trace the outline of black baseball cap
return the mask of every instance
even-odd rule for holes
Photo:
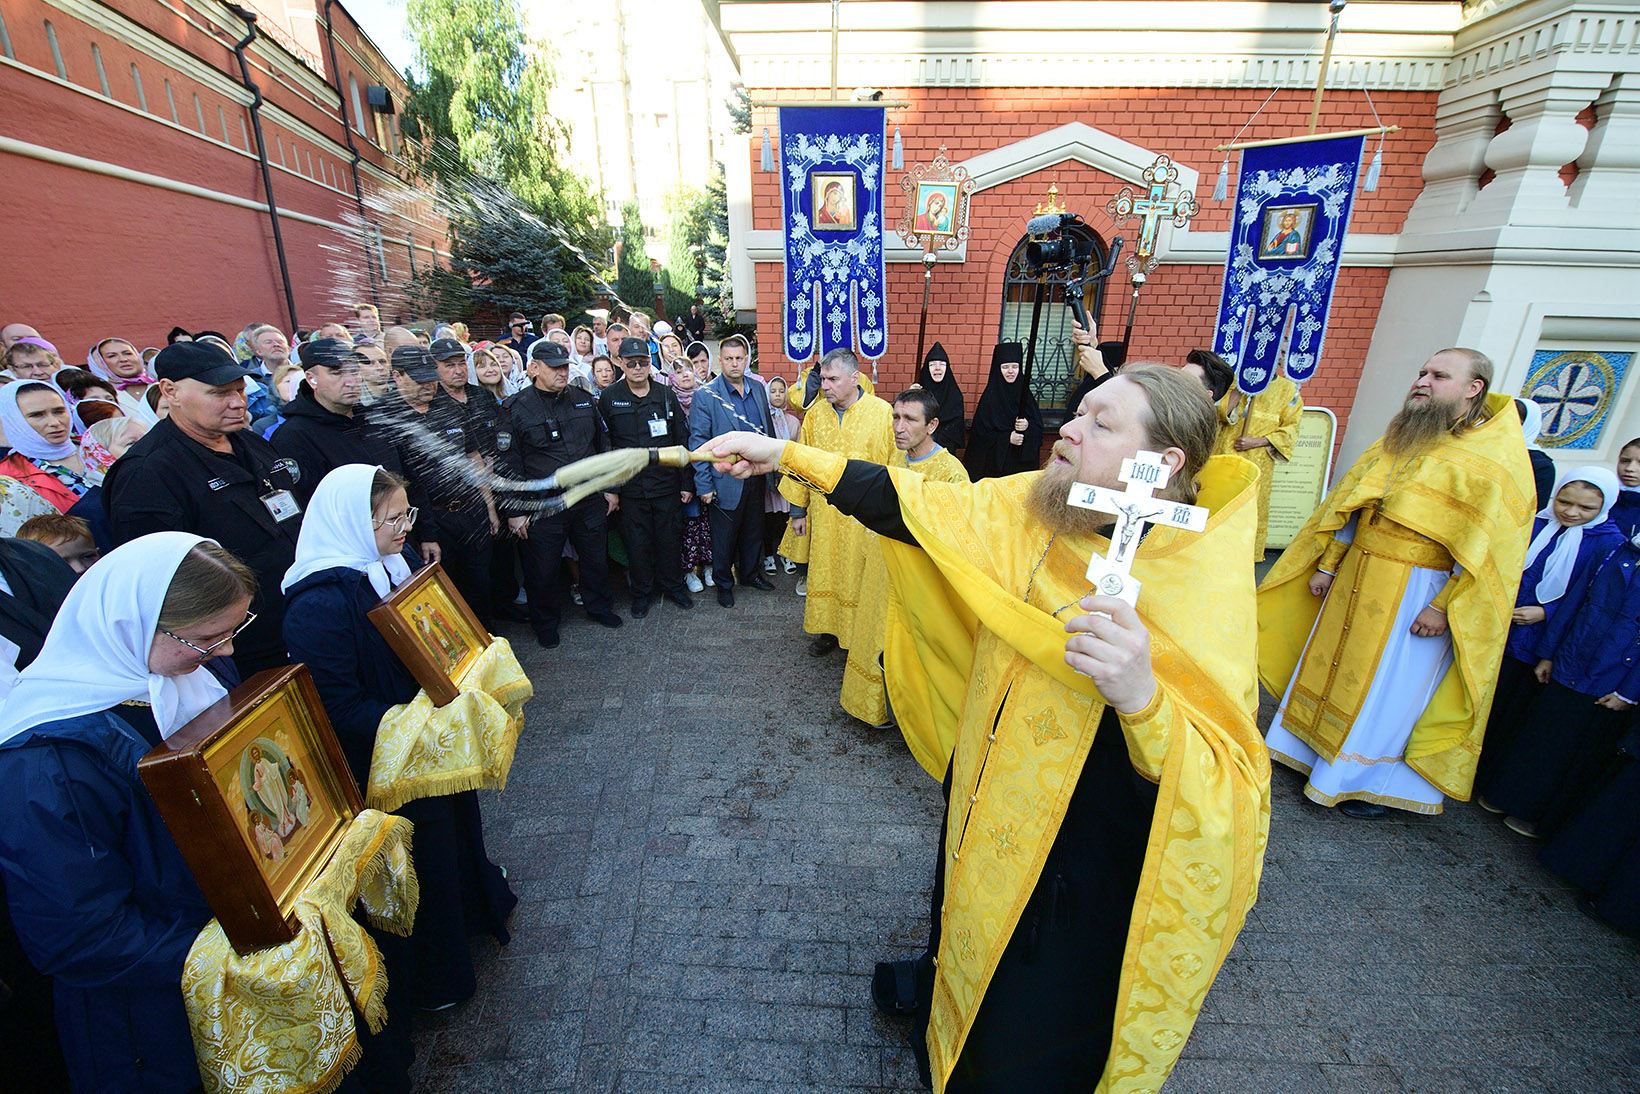
[[[229,353],[209,342],[175,342],[161,349],[154,359],[153,368],[157,378],[175,381],[191,379],[213,387],[223,386],[251,375],[250,371],[238,364]]]
[[[453,356],[460,356],[465,357],[466,351],[462,344],[457,340],[452,338],[440,338],[432,341],[429,351],[436,361],[442,361]]]
[[[390,361],[392,370],[406,374],[412,381],[419,383],[437,382],[440,378],[436,363],[428,350],[417,345],[398,346],[393,352]]]
[[[339,339],[317,339],[301,344],[298,348],[298,356],[304,369],[318,367],[337,369],[354,365],[363,359],[361,355],[357,353],[352,345]]]
[[[543,339],[531,347],[529,353],[532,360],[540,361],[551,367],[568,367],[570,363],[569,352],[564,346],[549,339]]]
[[[617,356],[623,359],[630,358],[639,358],[650,359],[649,345],[643,340],[633,337],[628,337],[621,340]]]

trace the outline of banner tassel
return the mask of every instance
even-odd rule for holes
[[[891,162],[891,170],[902,170],[904,166],[902,145],[900,129],[897,124],[894,135]]]
[[[1364,193],[1372,193],[1376,191],[1378,184],[1382,166],[1382,137],[1366,172],[1362,188]]]
[[[762,143],[760,169],[764,172],[773,172],[775,169],[773,153],[770,138],[769,129],[765,125],[762,132]]]
[[[1221,168],[1216,181],[1211,200],[1218,202],[1226,201],[1227,196],[1228,174],[1228,156],[1221,162]]]

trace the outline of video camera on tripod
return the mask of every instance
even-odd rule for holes
[[[1085,226],[1085,221],[1077,214],[1066,211],[1037,215],[1027,223],[1027,233],[1030,237],[1025,253],[1025,263],[1028,276],[1059,281],[1063,288],[1066,303],[1083,330],[1091,330],[1083,304],[1085,284],[1107,278],[1111,275],[1124,242],[1121,237],[1114,237],[1106,264],[1090,274],[1088,268],[1096,258],[1095,243],[1091,233],[1066,230]]]

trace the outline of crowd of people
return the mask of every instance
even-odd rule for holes
[[[108,336],[75,369],[48,337],[20,322],[0,327],[0,795],[38,807],[0,812],[0,877],[11,914],[0,975],[55,1058],[77,1089],[122,1089],[139,1066],[151,1090],[198,1084],[178,983],[182,959],[209,912],[135,774],[136,759],[246,676],[292,662],[306,663],[356,781],[366,785],[377,725],[418,686],[366,614],[424,563],[439,561],[481,622],[526,622],[542,648],[559,646],[568,608],[615,629],[621,572],[629,618],[692,608],[709,587],[721,608],[794,574],[814,657],[846,650],[840,705],[872,727],[897,728],[948,796],[927,953],[881,967],[873,990],[885,1011],[921,1016],[930,1066],[950,1088],[1047,1088],[1124,1049],[1116,974],[1135,938],[1196,906],[1134,917],[1143,872],[1173,868],[1146,848],[1160,778],[1185,778],[1145,738],[1189,740],[1204,770],[1230,756],[1236,773],[1168,790],[1169,824],[1267,825],[1267,757],[1301,772],[1309,799],[1362,818],[1475,797],[1514,831],[1544,841],[1543,862],[1581,887],[1585,911],[1628,930],[1640,929],[1640,738],[1634,618],[1640,618],[1640,439],[1624,448],[1617,468],[1554,469],[1535,441],[1535,406],[1491,392],[1491,363],[1474,350],[1440,350],[1420,369],[1400,415],[1330,493],[1252,597],[1252,561],[1263,557],[1272,466],[1293,453],[1303,401],[1286,381],[1246,397],[1225,360],[1199,349],[1168,367],[1124,363],[1121,347],[1075,328],[1081,384],[1044,466],[1044,423],[1021,344],[998,344],[971,418],[946,349],[935,342],[911,387],[885,400],[846,348],[787,379],[756,368],[744,337],[709,344],[698,308],[675,327],[637,312],[589,313],[586,325],[510,315],[505,337],[477,341],[464,323],[385,327],[363,304],[348,319],[293,333],[255,322],[234,336],[175,328],[160,348]],[[408,803],[423,908],[410,939],[379,938],[400,1012],[454,1006],[475,991],[467,935],[505,937],[514,895],[487,853],[472,791]],[[1071,480],[1120,489],[1119,461],[1144,447],[1163,454],[1176,501],[1201,500],[1219,520],[1194,548],[1156,531],[1141,610],[1082,590],[1094,519],[1063,500]],[[715,444],[718,458],[648,469],[564,509],[543,504],[542,480],[603,451]],[[1034,839],[1050,865],[1039,877],[1009,874],[982,900],[965,858],[971,830],[989,832],[1005,860]],[[354,1082],[378,1091],[408,1084],[407,1018],[368,1039]],[[1250,742],[1255,647],[1257,676],[1282,703],[1265,741]],[[1155,969],[1154,978],[1192,1015],[1207,982]],[[1018,722],[1044,756],[990,755],[1000,727]],[[1204,898],[1230,936],[1250,895]],[[1260,836],[1212,867],[1246,882]],[[1044,799],[1043,771],[1074,760],[1064,798]],[[983,799],[981,776],[1018,782],[1018,800]],[[1021,1021],[1044,1052],[1008,1063]],[[1073,899],[1096,879],[1116,878],[1114,902]],[[991,960],[984,1007],[956,1006]],[[1089,1008],[1068,1005],[1073,985],[1102,984]],[[1019,894],[1006,924],[986,909],[1003,892]],[[1150,644],[1176,653],[1151,671]],[[114,1031],[95,1016],[135,1015]]]

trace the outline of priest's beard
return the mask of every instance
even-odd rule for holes
[[[1392,420],[1384,433],[1382,448],[1392,456],[1417,451],[1427,446],[1449,430],[1464,408],[1460,401],[1444,402],[1431,398],[1419,401],[1410,398]]]
[[[1074,464],[1054,464],[1051,457],[1031,486],[1025,500],[1027,514],[1057,535],[1092,536],[1106,533],[1114,522],[1114,516],[1100,511],[1080,508],[1069,503],[1069,492],[1076,481]],[[1074,460],[1075,454],[1064,441],[1055,442],[1054,451]]]

